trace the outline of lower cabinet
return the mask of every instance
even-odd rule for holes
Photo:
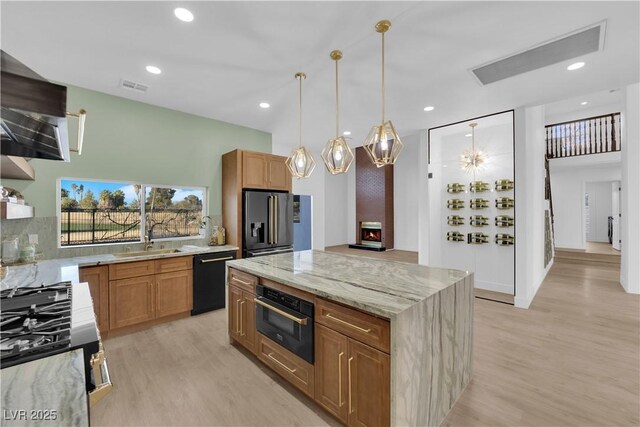
[[[79,277],[81,282],[88,282],[90,293],[93,301],[93,305],[97,323],[101,334],[106,335],[109,329],[109,275],[108,266],[96,266],[92,267],[84,267],[79,269]]]
[[[156,285],[156,316],[157,318],[180,313],[191,310],[193,305],[193,279],[191,270],[185,270],[176,272],[157,274],[155,275]]]
[[[110,264],[109,269],[108,296],[109,304],[109,327],[110,331],[143,323],[166,317],[190,312],[193,305],[193,289],[192,256],[125,263]]]
[[[229,317],[228,322],[230,336],[249,350],[255,354],[256,352],[256,330],[254,294],[238,288],[229,284],[228,289],[228,313]]]
[[[316,401],[348,426],[381,426],[390,424],[390,359],[389,355],[317,323],[315,330],[316,356],[315,370],[316,374]]]
[[[144,322],[155,319],[155,295],[156,291],[154,275],[151,275],[119,280],[110,281],[109,288],[110,312],[110,328],[111,330]]]

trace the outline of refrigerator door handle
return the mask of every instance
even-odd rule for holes
[[[268,225],[269,229],[268,234],[268,244],[273,244],[273,233],[274,229],[273,222],[273,196],[269,195],[271,196],[268,196]]]
[[[273,196],[274,200],[274,221],[275,227],[274,238],[274,242],[273,242],[276,246],[278,243],[278,235],[279,229],[278,231],[279,225],[278,223],[279,219],[279,210],[280,206],[279,205],[278,197],[279,196],[275,195]]]

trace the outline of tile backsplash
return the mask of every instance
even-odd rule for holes
[[[0,236],[2,240],[14,236],[19,237],[21,246],[28,244],[28,234],[38,234],[38,244],[36,248],[36,258],[43,259],[66,258],[80,256],[117,253],[131,251],[139,251],[144,249],[142,243],[116,244],[109,244],[80,247],[58,247],[57,224],[57,217],[33,217],[35,218],[4,220],[0,221]],[[161,244],[167,249],[178,248],[184,245],[194,245],[203,246],[208,243],[208,239],[165,240],[156,242],[154,249],[159,249]],[[221,224],[221,215],[211,215],[210,225]],[[205,235],[209,237],[209,229]]]

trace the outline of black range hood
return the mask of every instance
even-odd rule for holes
[[[69,149],[66,112],[67,87],[49,82],[6,52],[0,50],[1,56],[1,142],[0,151],[2,155],[69,161]]]

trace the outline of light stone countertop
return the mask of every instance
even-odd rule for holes
[[[112,254],[95,255],[39,261],[35,263],[7,267],[7,274],[0,282],[0,290],[16,287],[36,286],[52,284],[63,281],[79,282],[78,271],[79,267],[103,265],[175,257],[218,252],[236,251],[238,247],[229,245],[219,246],[189,246],[179,247],[179,252],[171,253],[124,257],[117,257]]]
[[[89,426],[89,418],[85,388],[84,361],[82,348],[40,359],[0,370],[0,376],[2,384],[2,407],[3,411],[2,426]]]
[[[319,251],[310,250],[306,251],[227,261],[227,266],[286,285],[390,319],[395,318],[398,314],[453,285],[472,273],[464,271],[430,267],[414,264]]]

